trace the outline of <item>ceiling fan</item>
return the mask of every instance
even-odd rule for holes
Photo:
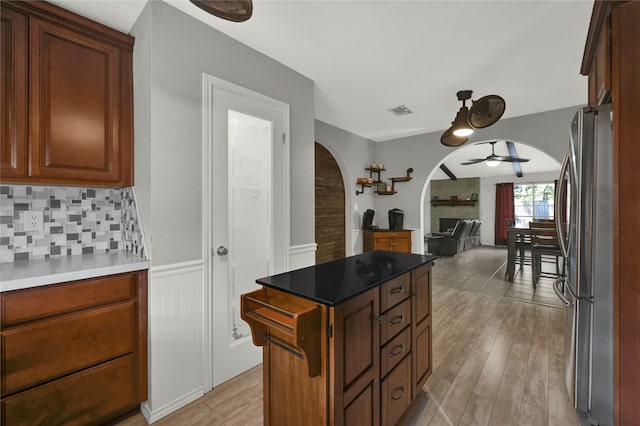
[[[497,122],[502,116],[505,110],[506,104],[503,98],[497,95],[488,95],[472,102],[472,106],[469,109],[466,105],[466,101],[472,98],[472,90],[462,90],[457,93],[458,100],[464,103],[456,115],[451,127],[444,132],[441,137],[441,144],[454,147],[462,145],[468,141],[468,136],[472,133],[474,128],[485,128]]]
[[[195,5],[208,13],[223,19],[235,22],[242,22],[248,20],[252,15],[253,7],[252,0],[189,0]]]
[[[482,142],[477,144],[484,144],[488,143],[491,144],[492,153],[485,158],[481,158],[471,159],[466,162],[461,163],[461,165],[468,165],[475,164],[486,161],[487,166],[492,167],[497,166],[501,162],[521,163],[531,161],[528,159],[520,158],[516,156],[499,156],[495,154],[495,144],[499,141],[491,141],[489,142]],[[510,152],[515,152],[515,149],[512,150],[508,145],[513,143],[505,140]]]

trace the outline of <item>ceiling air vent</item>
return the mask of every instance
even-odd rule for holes
[[[392,112],[396,115],[399,116],[411,114],[414,112],[412,111],[404,105],[400,105],[389,110]]]

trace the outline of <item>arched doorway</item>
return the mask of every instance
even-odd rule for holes
[[[345,257],[345,190],[341,171],[333,155],[316,141],[315,146],[315,240],[317,245],[316,258],[316,263],[322,263]]]

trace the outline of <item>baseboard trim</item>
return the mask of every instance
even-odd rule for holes
[[[150,410],[149,401],[142,402],[140,409],[147,423],[151,424],[179,409],[203,396],[205,391],[200,387],[178,399],[155,410]]]

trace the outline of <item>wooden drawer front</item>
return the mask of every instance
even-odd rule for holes
[[[106,307],[30,324],[2,332],[2,369],[6,377],[2,385],[3,396],[97,364],[131,352],[134,347],[135,321],[134,302],[130,301]]]
[[[392,239],[399,239],[410,238],[411,234],[411,231],[386,231],[382,232],[375,232],[374,234],[374,238],[377,239],[385,239],[383,238]]]
[[[101,424],[110,419],[134,409],[140,401],[135,386],[135,361],[131,354],[72,375],[20,393],[2,400],[2,425],[76,425]]]
[[[399,303],[409,297],[410,289],[410,274],[408,273],[389,281],[381,286],[381,293],[380,298],[381,306],[380,311],[383,312]]]
[[[9,292],[2,294],[1,304],[2,308],[2,325],[15,324],[26,321],[109,303],[134,297],[135,295],[136,273],[130,273],[101,278],[43,287]]]
[[[381,350],[381,377],[384,377],[391,370],[411,351],[410,334],[410,327],[406,327],[404,331],[387,343]]]
[[[381,413],[383,425],[395,425],[410,404],[412,399],[411,392],[411,355],[407,355],[391,372],[381,383]]]
[[[386,343],[390,339],[396,335],[406,327],[410,322],[410,301],[406,299],[405,301],[383,314],[381,320],[382,323],[380,328],[381,332],[380,341],[381,345]]]

